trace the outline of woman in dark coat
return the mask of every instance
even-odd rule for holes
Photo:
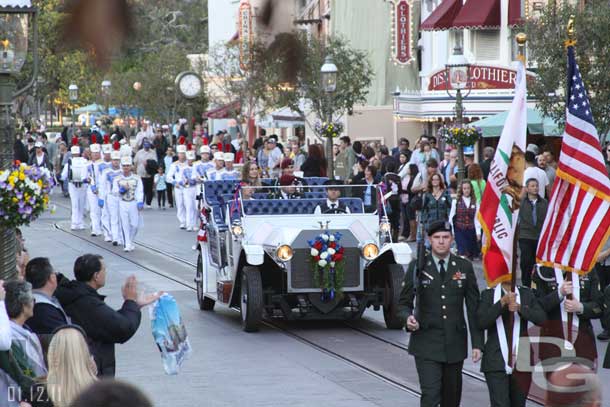
[[[362,199],[366,213],[371,213],[377,211],[377,198],[378,192],[375,186],[376,182],[377,170],[373,165],[367,165],[364,171],[364,178],[358,182],[359,187],[354,189],[354,195]]]
[[[301,166],[301,171],[303,171],[303,177],[326,177],[326,160],[324,156],[323,151],[322,145],[316,144],[310,144],[308,150],[308,156],[304,163]]]

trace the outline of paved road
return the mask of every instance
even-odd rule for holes
[[[150,332],[149,318],[145,316],[138,332],[127,344],[117,346],[117,376],[139,386],[154,400],[156,406],[311,406],[324,404],[331,406],[418,406],[417,398],[344,362],[304,344],[271,328],[265,327],[256,335],[242,332],[238,313],[220,307],[213,313],[202,313],[198,308],[194,293],[186,287],[151,273],[142,267],[87,242],[80,238],[56,229],[54,223],[65,227],[70,214],[60,205],[55,215],[47,214],[30,227],[23,229],[27,246],[32,256],[48,256],[58,270],[72,277],[73,262],[78,255],[89,252],[103,254],[108,268],[107,286],[101,292],[108,296],[107,302],[117,308],[121,305],[120,286],[128,275],[135,274],[147,291],[165,290],[175,296],[180,305],[194,352],[178,376],[168,376],[164,374],[159,354]],[[154,225],[152,218],[165,225],[166,240],[160,240],[161,245],[176,246],[178,255],[195,253],[189,249],[184,249],[178,233],[172,233],[169,211],[166,222],[157,212],[150,211],[145,214],[147,228]],[[131,256],[151,267],[168,261],[157,254],[137,250]],[[196,236],[192,232],[186,240],[189,246]],[[78,232],[84,238],[88,238],[88,233]],[[65,205],[60,198],[58,204]]]
[[[195,352],[179,376],[167,376],[163,373],[159,356],[151,338],[148,318],[144,318],[143,325],[134,339],[118,348],[118,375],[135,383],[147,391],[159,406],[172,405],[189,405],[224,406],[293,404],[306,406],[324,403],[331,405],[419,405],[416,398],[347,364],[268,327],[255,335],[241,332],[238,313],[219,307],[212,313],[199,312],[193,292],[182,285],[150,272],[150,269],[169,275],[179,281],[192,282],[193,270],[189,267],[140,247],[125,260],[121,251],[115,250],[118,256],[106,250],[111,248],[97,238],[91,239],[86,232],[79,232],[79,238],[53,228],[53,223],[65,227],[68,218],[67,201],[56,198],[59,207],[55,215],[47,214],[32,227],[24,230],[31,255],[48,255],[60,270],[69,271],[76,255],[86,252],[95,252],[104,255],[110,267],[109,284],[103,291],[112,305],[120,306],[120,285],[127,275],[134,274],[143,282],[148,290],[166,290],[176,297],[181,307]],[[196,253],[192,248],[196,234],[178,230],[174,210],[161,211],[153,209],[144,211],[144,227],[136,240],[192,262],[196,261]],[[383,315],[368,309],[364,318],[357,326],[396,344],[408,345],[408,336],[402,331],[388,331],[383,326]],[[321,328],[327,333],[329,345],[344,349],[348,353],[355,353],[359,336],[356,331],[345,341],[345,330],[332,331],[332,327],[316,325],[305,328],[305,333],[319,337]],[[417,388],[417,382],[412,367],[406,367],[401,379]],[[485,285],[480,263],[474,265],[482,289]],[[610,382],[610,370],[600,371],[602,382]],[[479,367],[466,360],[465,369],[478,372]],[[603,355],[607,344],[598,342],[598,352]],[[476,399],[484,396],[485,387],[480,387]],[[400,375],[400,365],[391,368]],[[597,333],[601,329],[596,320],[595,327]],[[608,400],[604,405],[610,407]]]

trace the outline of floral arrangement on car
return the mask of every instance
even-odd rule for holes
[[[450,127],[444,126],[439,129],[438,135],[448,144],[456,146],[460,145],[463,146],[471,146],[475,145],[478,140],[482,137],[482,132],[481,128],[477,127],[471,127],[467,126],[461,127]]]
[[[344,276],[344,247],[340,245],[341,233],[338,232],[332,233],[325,231],[313,240],[308,241],[310,248],[310,263],[314,276],[314,283],[318,284],[322,290],[321,299],[323,301],[334,300],[337,294],[342,292]]]
[[[12,167],[8,169],[0,171],[0,227],[7,228],[12,228],[30,224],[33,221],[38,218],[47,207],[49,202],[49,194],[53,185],[53,181],[48,170],[44,168],[32,167],[18,161],[15,161]]]
[[[315,132],[321,136],[329,138],[337,138],[343,131],[343,124],[339,122],[329,122],[331,123],[323,122],[317,122],[314,127]]]

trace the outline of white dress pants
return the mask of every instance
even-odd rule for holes
[[[102,228],[101,217],[102,213],[101,209],[98,204],[98,195],[93,193],[90,187],[87,187],[87,200],[89,208],[89,213],[91,224],[91,233],[98,235],[102,235]]]
[[[185,188],[178,186],[174,188],[174,193],[175,203],[177,211],[177,217],[179,221],[181,227],[186,227],[186,218],[185,195]]]
[[[193,229],[196,227],[197,213],[197,203],[196,199],[197,193],[197,187],[192,186],[185,189],[184,201],[186,212],[186,225],[187,229]]]
[[[70,197],[71,203],[71,229],[84,229],[84,224],[83,219],[86,206],[86,195],[87,185],[83,185],[79,187],[70,182],[68,185],[68,189]]]
[[[140,220],[136,201],[126,201],[120,200],[119,204],[119,208],[121,229],[124,241],[124,247],[132,249],[133,247],[133,241],[137,233]]]
[[[122,233],[120,227],[119,202],[119,198],[113,195],[108,195],[107,200],[105,204],[105,208],[107,208],[108,212],[110,226],[111,236],[113,242],[117,242],[122,245],[123,243]]]

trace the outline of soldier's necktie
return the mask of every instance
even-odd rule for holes
[[[439,259],[439,270],[441,278],[441,282],[445,280],[446,272],[444,264],[445,264],[445,260],[441,259],[440,261]]]
[[[336,204],[334,203],[332,204],[331,205],[331,209],[336,209]]]

